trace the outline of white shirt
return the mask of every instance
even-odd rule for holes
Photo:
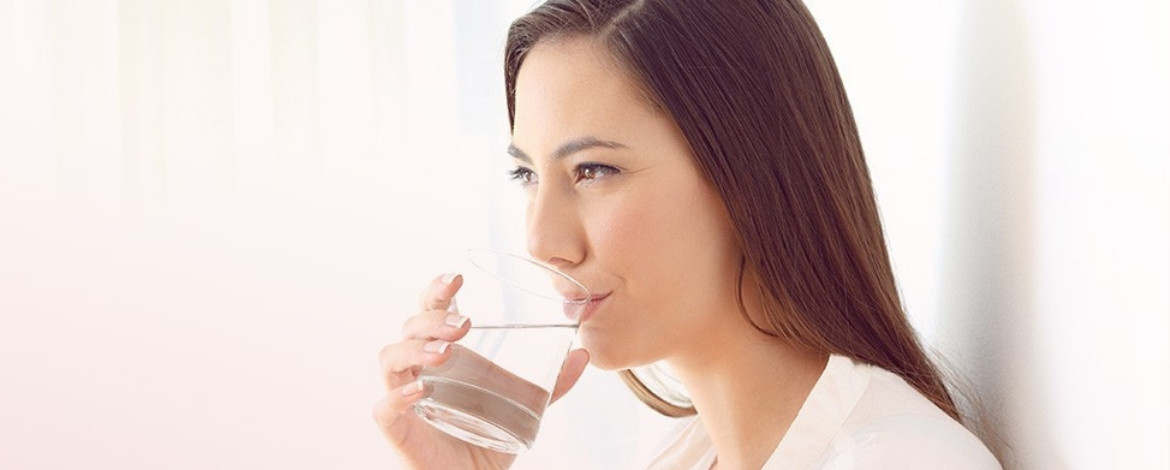
[[[856,362],[845,356],[831,355],[825,368],[783,439],[763,466],[762,470],[816,469],[831,470],[876,470],[883,469],[920,470],[944,468],[958,470],[1000,470],[1001,466],[980,440],[897,375],[878,367]],[[664,450],[648,467],[652,470],[707,470],[716,462],[715,448],[698,417],[687,419]]]

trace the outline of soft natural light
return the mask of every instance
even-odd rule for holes
[[[370,415],[382,391],[376,355],[415,311],[420,289],[456,264],[464,248],[484,245],[522,250],[522,195],[506,180],[508,132],[503,92],[502,53],[507,25],[533,5],[529,0],[194,1],[108,0],[82,2],[0,1],[0,469],[399,468]],[[1170,146],[1170,5],[1136,0],[1098,4],[1047,1],[807,1],[834,53],[858,121],[907,313],[924,338],[973,381],[999,415],[1019,468],[1168,468],[1170,459]],[[514,468],[643,468],[675,423],[640,404],[614,374],[590,368],[572,393],[549,410],[535,446]]]

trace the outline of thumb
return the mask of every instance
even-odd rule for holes
[[[589,362],[589,355],[587,351],[583,349],[578,349],[569,352],[563,364],[551,397],[552,402],[556,401],[573,387],[583,373],[585,367]]]

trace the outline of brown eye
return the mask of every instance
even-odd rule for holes
[[[611,166],[592,163],[585,163],[578,166],[576,170],[578,181],[591,181],[620,173],[620,170]]]

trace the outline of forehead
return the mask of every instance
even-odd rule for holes
[[[612,139],[636,135],[640,122],[656,117],[653,108],[648,105],[636,84],[601,45],[588,38],[565,38],[539,43],[530,51],[521,67],[516,79],[514,141],[517,146],[530,151],[544,151],[547,145],[557,145],[556,140],[591,135]]]

